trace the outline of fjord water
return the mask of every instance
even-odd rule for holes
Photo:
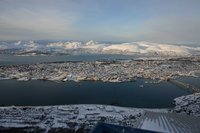
[[[147,81],[151,82],[151,80],[141,79],[137,79],[136,82],[111,83],[88,81],[75,82],[71,81],[56,83],[57,82],[36,80],[27,82],[12,80],[0,80],[0,105],[29,105],[27,106],[36,105],[52,105],[75,104],[102,104],[122,106],[132,107],[153,108],[166,108],[174,106],[172,103],[174,98],[184,95],[190,94],[191,92],[187,90],[174,85],[169,82],[162,82],[158,84],[146,83],[144,82]],[[111,55],[97,55],[93,56],[89,55],[70,55],[48,56],[22,56],[4,55],[0,55],[0,66],[14,65],[21,64],[29,64],[41,62],[71,61],[89,61],[102,60],[125,59],[137,59],[137,56]],[[187,77],[178,79],[178,80],[198,86],[200,78],[185,78]],[[140,87],[140,85],[144,85],[144,87]]]
[[[124,59],[135,59],[139,57],[135,55],[101,55],[82,55],[65,55],[47,56],[38,56],[40,55],[34,56],[22,56],[6,55],[0,54],[0,66],[18,65],[19,64],[32,64],[42,62],[50,62],[67,61],[90,61],[103,60],[107,60]]]
[[[87,81],[75,82],[71,81],[63,82],[59,83],[51,81],[43,81],[37,80],[25,82],[21,81],[11,80],[0,80],[0,105],[29,105],[27,106],[34,105],[53,105],[76,104],[103,104],[121,106],[131,107],[154,108],[163,108],[172,107],[173,105],[172,103],[174,98],[184,95],[190,94],[190,92],[184,90],[168,82],[163,82],[158,84],[150,83],[145,83],[145,81],[150,81],[152,80],[139,79],[135,82],[113,83],[108,83],[97,81],[98,82],[91,81]],[[144,84],[144,87],[139,86]]]

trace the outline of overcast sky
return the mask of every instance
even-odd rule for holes
[[[177,43],[200,43],[200,0],[0,0],[0,40],[78,40],[88,40],[92,39],[98,41],[147,41],[154,42]]]

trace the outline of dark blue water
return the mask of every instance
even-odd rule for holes
[[[145,84],[145,80],[139,79],[135,82],[115,83],[94,82],[92,81],[84,81],[77,83],[72,81],[59,83],[48,81],[33,81],[23,82],[12,80],[0,80],[0,105],[52,105],[75,104],[102,104],[122,106],[131,107],[154,108],[162,108],[173,107],[172,103],[174,98],[184,95],[190,94],[191,92],[174,85],[168,82],[164,82],[157,84]],[[43,62],[66,61],[89,61],[102,60],[125,59],[137,59],[137,56],[113,55],[71,55],[49,56],[22,56],[4,55],[0,55],[0,65],[8,65],[25,64]],[[200,78],[188,78],[177,79],[197,86],[199,86]],[[142,83],[144,86],[143,88],[139,87]]]
[[[168,82],[164,82],[157,84],[145,84],[145,80],[139,79],[135,82],[115,83],[106,83],[98,81],[99,82],[87,81],[83,81],[78,83],[71,81],[59,83],[54,82],[50,81],[30,81],[26,82],[13,80],[4,80],[0,81],[0,105],[52,105],[75,104],[103,104],[121,106],[132,107],[155,108],[161,108],[172,107],[173,99],[180,96],[189,94],[190,93]],[[144,86],[143,88],[139,87],[142,83]]]
[[[176,79],[182,82],[187,83],[193,85],[198,88],[200,88],[200,78],[190,77],[182,77],[178,79]]]
[[[103,60],[107,60],[124,59],[135,59],[139,57],[135,56],[125,55],[65,55],[47,56],[22,56],[4,55],[0,54],[0,66],[22,64],[26,64],[44,62],[48,62],[65,61],[88,61]]]

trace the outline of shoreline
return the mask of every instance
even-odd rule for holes
[[[27,64],[7,66],[0,66],[0,79],[16,79],[21,81],[36,80],[41,80],[66,81],[71,81],[69,80],[78,81],[88,80],[91,81],[116,82],[124,82],[133,81],[138,78],[150,79],[154,80],[158,80],[158,82],[162,81],[166,81],[177,78],[182,77],[200,77],[200,62],[174,60],[172,61],[166,60],[168,61],[161,60],[157,61],[153,60],[154,61],[146,60],[141,61],[129,60],[115,60],[113,61],[97,61],[75,62],[59,62],[45,63]]]
[[[84,104],[76,105],[66,105],[44,106],[14,106],[0,107],[0,131],[6,132],[7,131],[16,131],[20,132],[24,131],[29,132],[59,132],[63,131],[68,132],[86,132],[90,131],[97,122],[103,122],[111,124],[124,126],[129,127],[135,127],[138,122],[147,112],[162,113],[168,113],[176,115],[186,115],[194,117],[200,117],[200,108],[199,104],[200,100],[200,92],[195,94],[189,95],[176,98],[174,100],[175,107],[171,109],[153,109],[141,108],[121,107],[106,105],[95,105],[97,104],[89,105]]]
[[[95,126],[97,122],[104,122],[117,125],[121,125],[130,127],[134,127],[136,123],[139,119],[141,117],[145,114],[145,111],[162,112],[166,113],[169,110],[165,109],[148,109],[146,110],[141,108],[135,108],[119,107],[107,105],[60,105],[55,106],[47,106],[43,107],[39,106],[35,107],[33,106],[29,106],[23,107],[25,106],[18,107],[14,106],[8,107],[0,107],[0,131],[14,130],[21,131],[31,131],[36,132],[40,131],[45,132],[49,132],[54,131],[59,132],[61,129],[65,131],[80,132],[87,132],[91,130]]]

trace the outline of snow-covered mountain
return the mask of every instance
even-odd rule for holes
[[[200,54],[200,47],[191,47],[182,45],[182,46],[173,45],[167,44],[162,44],[146,42],[134,42],[126,43],[114,44],[110,44],[100,43],[92,41],[91,41],[84,43],[80,43],[74,42],[56,43],[52,43],[48,44],[48,47],[56,47],[64,49],[68,51],[72,50],[78,52],[78,51],[81,53],[87,53],[106,54],[122,54],[126,55],[143,54],[157,55],[168,56],[188,56],[196,54]]]
[[[183,45],[162,44],[158,43],[144,42],[146,41],[140,42],[134,42],[114,44],[112,43],[100,43],[90,40],[92,41],[84,42],[71,41],[61,42],[47,42],[44,44],[38,43],[40,42],[28,41],[19,41],[10,43],[2,42],[0,44],[0,50],[13,49],[20,49],[21,53],[26,52],[37,51],[57,53],[72,54],[112,54],[133,55],[141,55],[162,56],[183,56],[200,55],[200,47],[195,47]]]

